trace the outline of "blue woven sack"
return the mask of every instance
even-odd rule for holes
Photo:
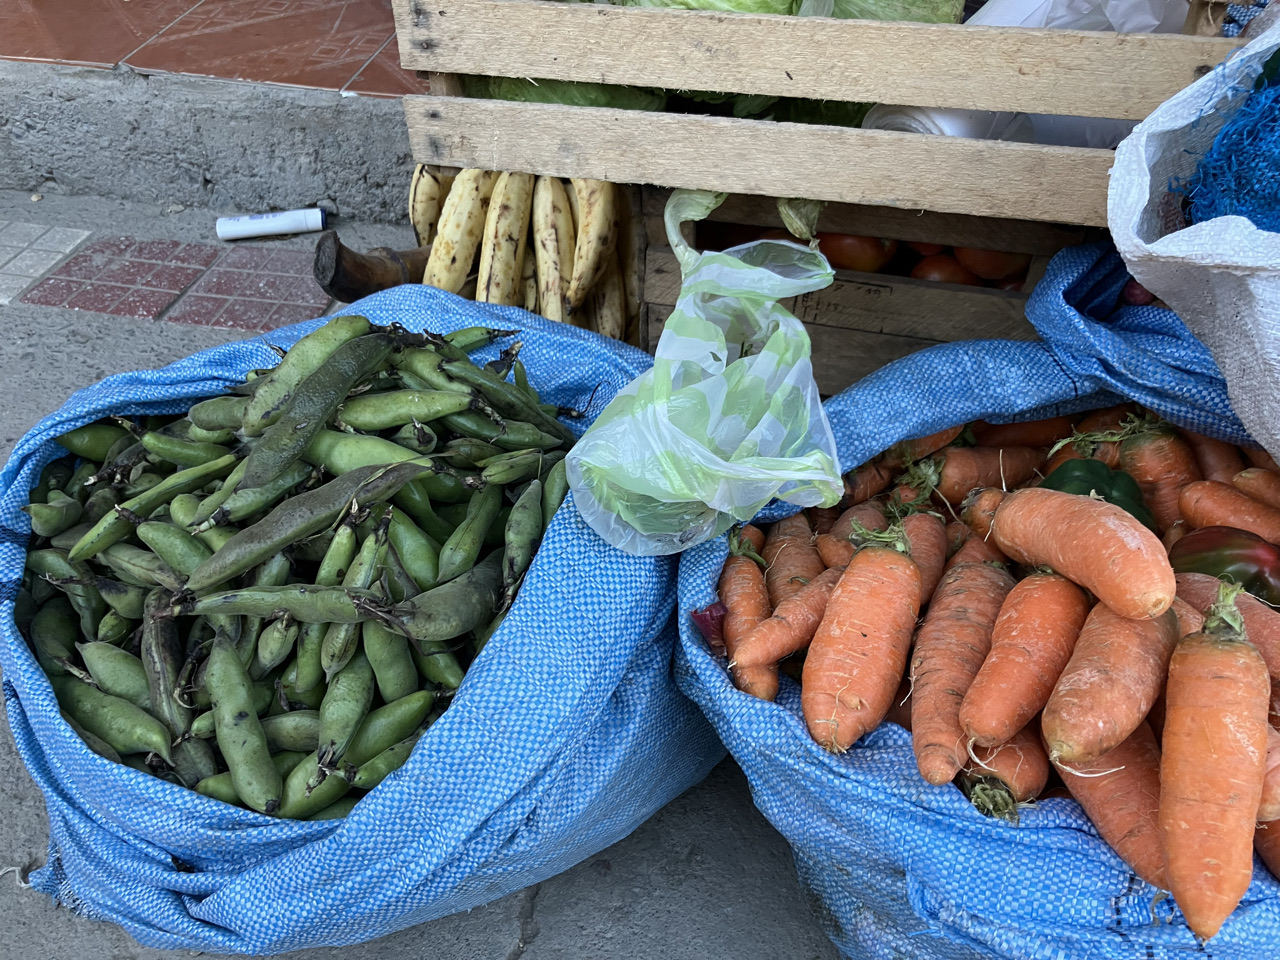
[[[20,755],[45,796],[50,822],[49,862],[31,877],[34,887],[90,918],[114,921],[150,947],[261,954],[358,942],[487,902],[556,874],[624,837],[664,804],[703,778],[725,752],[701,714],[676,688],[671,677],[675,559],[629,557],[605,545],[568,505],[556,514],[510,615],[472,666],[447,712],[420,740],[409,762],[361,801],[344,822],[279,821],[217,802],[92,754],[62,720],[47,680],[13,624],[13,598],[23,570],[29,523],[20,509],[44,464],[62,453],[51,438],[108,413],[137,414],[182,412],[193,400],[222,392],[252,369],[276,362],[268,343],[288,346],[322,322],[313,321],[209,350],[159,370],[118,375],[79,392],[20,440],[0,477],[0,655],[8,716]],[[472,325],[520,329],[530,380],[550,403],[589,407],[592,416],[651,362],[642,351],[514,309],[483,306],[425,287],[407,285],[350,306],[376,323],[447,332]],[[476,356],[495,359],[495,347]]]
[[[676,681],[703,709],[749,778],[756,805],[793,845],[797,868],[833,941],[849,957],[1041,960],[1166,960],[1202,954],[1225,960],[1274,960],[1280,941],[1280,886],[1259,863],[1245,900],[1206,949],[1199,946],[1171,901],[1137,878],[1101,839],[1073,799],[1047,799],[1022,813],[1020,827],[982,817],[954,786],[930,786],[919,776],[908,732],[887,722],[840,757],[826,752],[811,739],[801,714],[799,686],[784,676],[776,703],[762,701],[737,691],[691,621],[690,612],[713,602],[727,547],[723,536],[681,555]],[[1055,257],[1026,309],[1044,342],[976,341],[940,345],[896,361],[847,389],[826,405],[843,466],[850,469],[895,443],[978,418],[1000,422],[1053,416],[1135,399],[1175,423],[1233,442],[1247,439],[1227,400],[1225,385],[1205,350],[1170,311],[1152,307],[1113,308],[1127,275],[1113,248],[1097,245],[1066,250]]]

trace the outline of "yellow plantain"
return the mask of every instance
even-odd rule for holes
[[[494,187],[481,241],[477,293],[477,301],[510,306],[523,302],[522,269],[529,227],[535,176],[531,174],[503,172]]]
[[[580,307],[605,270],[617,243],[619,228],[618,187],[614,184],[606,181],[574,179],[572,183],[577,196],[579,214],[573,272],[565,298],[569,313]]]
[[[419,247],[425,246],[430,242],[432,231],[439,217],[441,193],[438,181],[425,164],[417,164],[412,177],[409,195],[409,215]]]
[[[602,335],[621,340],[625,334],[627,322],[623,278],[620,269],[616,248],[609,256],[601,278],[591,294],[595,309],[594,330]]]
[[[536,275],[534,250],[531,245],[526,245],[523,259],[521,275],[523,291],[523,308],[530,312],[537,312],[538,286]]]
[[[461,289],[469,274],[484,227],[488,203],[498,175],[489,171],[469,169],[458,174],[443,204],[437,232],[423,277],[423,283],[456,293]]]
[[[557,177],[538,177],[533,193],[533,239],[536,268],[539,310],[546,318],[559,322],[565,321],[564,298],[572,273],[575,239],[574,222],[568,196],[561,181]]]

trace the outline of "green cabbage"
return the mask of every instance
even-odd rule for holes
[[[796,12],[797,0],[621,0],[617,5],[709,10],[725,12],[790,15]]]
[[[801,0],[796,10],[799,16],[833,17],[843,19],[861,19],[891,21],[910,21],[944,23],[956,23],[960,21],[964,7],[964,0]]]
[[[536,81],[524,78],[468,76],[463,78],[463,89],[466,96],[470,97],[525,102],[556,103],[577,106],[604,107],[635,110],[661,111],[665,105],[667,94],[653,89],[592,83],[542,79]]]

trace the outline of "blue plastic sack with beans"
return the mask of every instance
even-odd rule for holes
[[[705,711],[750,781],[755,803],[792,845],[798,870],[834,943],[852,959],[1163,960],[1204,955],[1235,960],[1274,960],[1280,940],[1280,886],[1259,863],[1242,903],[1215,938],[1201,948],[1171,900],[1137,878],[1101,839],[1073,799],[1048,798],[1023,811],[1019,827],[979,815],[955,786],[929,786],[918,773],[908,732],[888,721],[838,757],[812,741],[801,714],[799,687],[784,675],[776,703],[741,694],[691,622],[690,613],[713,602],[727,547],[723,536],[681,555],[676,681]],[[1228,402],[1226,386],[1207,352],[1170,311],[1154,307],[1114,307],[1128,273],[1111,246],[1093,245],[1060,252],[1028,302],[1027,313],[1043,342],[971,341],[936,346],[891,363],[827,402],[841,462],[849,470],[899,441],[979,418],[1000,422],[1047,417],[1136,400],[1177,424],[1233,442],[1247,439]],[[776,506],[762,520],[796,512]]]
[[[173,413],[242,379],[247,371],[277,362],[268,344],[289,345],[321,323],[316,320],[198,354],[159,370],[122,374],[80,391],[19,441],[0,477],[0,655],[8,717],[21,757],[45,796],[50,823],[48,862],[30,878],[34,887],[89,918],[113,921],[149,947],[260,954],[359,942],[487,902],[556,874],[627,835],[660,807],[704,777],[725,752],[701,713],[676,688],[671,676],[675,557],[637,558],[613,550],[589,530],[569,503],[555,515],[513,609],[474,664],[448,710],[424,735],[407,764],[364,798],[343,822],[279,821],[207,798],[92,754],[62,720],[48,682],[13,623],[14,596],[22,574],[29,526],[21,507],[44,465],[61,453],[53,437],[106,414]],[[514,309],[490,307],[417,285],[398,288],[350,305],[373,322],[444,332],[476,325],[520,330],[529,378],[548,402],[578,406],[591,402],[591,415],[652,362],[640,350]],[[483,362],[497,357],[493,346],[476,354]]]

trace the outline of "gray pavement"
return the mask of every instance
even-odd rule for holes
[[[701,960],[724,957],[739,960],[835,960],[839,956],[820,929],[798,883],[787,844],[753,807],[743,773],[729,759],[627,838],[560,876],[471,912],[445,918],[357,947],[310,950],[288,955],[296,960],[473,960]],[[156,367],[203,348],[245,336],[244,332],[19,304],[0,306],[0,456],[5,456],[22,433],[80,387],[117,371]],[[145,949],[113,925],[84,921],[0,873],[0,956],[6,960],[155,960],[192,955]],[[145,238],[213,242],[213,214],[204,210],[55,195],[33,204],[28,194],[0,190],[0,218]],[[44,862],[48,826],[41,795],[20,764],[6,723],[0,731],[0,871],[13,865],[24,872]],[[339,233],[353,247],[411,245],[408,227],[338,222]],[[287,248],[310,249],[314,236],[277,241]]]

